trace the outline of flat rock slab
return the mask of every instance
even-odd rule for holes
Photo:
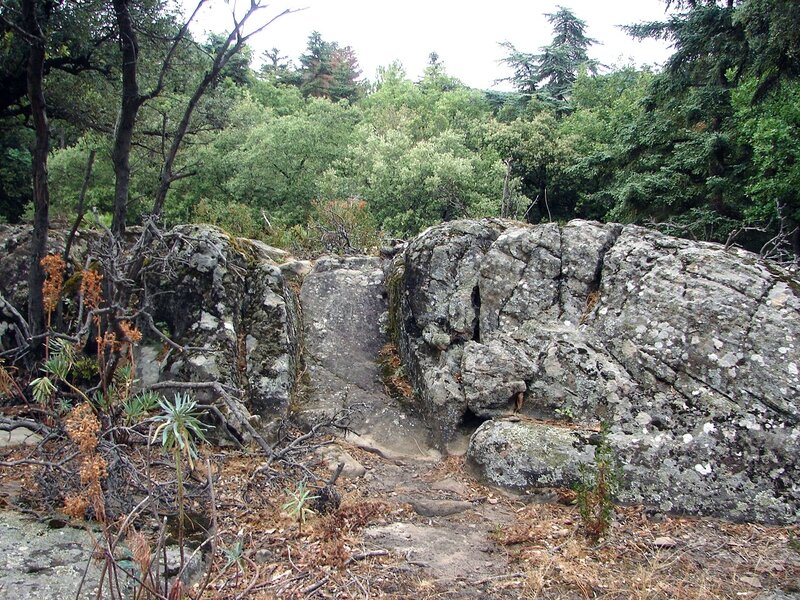
[[[20,427],[8,432],[6,431],[0,431],[0,447],[3,447],[15,445],[29,445],[34,446],[43,440],[42,436],[24,427]]]
[[[431,575],[440,580],[451,580],[474,573],[476,578],[497,572],[504,572],[507,568],[507,562],[505,558],[493,553],[493,545],[487,540],[485,532],[462,527],[455,527],[452,523],[442,527],[432,526],[419,526],[412,523],[398,522],[389,525],[369,528],[364,531],[365,538],[380,547],[406,557],[409,563],[429,571]]]
[[[304,326],[305,356],[309,381],[307,398],[301,407],[300,419],[312,424],[320,415],[331,415],[346,406],[361,405],[356,416],[351,422],[352,431],[346,436],[349,442],[392,459],[435,459],[441,456],[428,445],[428,430],[419,417],[385,393],[380,366],[377,361],[379,351],[388,340],[385,331],[387,308],[382,259],[368,257],[324,258],[317,261],[312,272],[305,277],[300,294]]]
[[[75,598],[88,563],[86,582],[79,598],[96,598],[100,572],[94,560],[90,563],[92,544],[90,536],[86,531],[69,527],[54,529],[13,512],[0,512],[0,597],[18,600],[45,600]]]
[[[472,503],[467,501],[447,500],[438,500],[418,499],[409,501],[415,512],[421,516],[432,517],[439,517],[452,515],[467,511],[474,507]]]

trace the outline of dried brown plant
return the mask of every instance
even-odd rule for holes
[[[77,444],[82,454],[89,454],[94,452],[97,446],[98,440],[98,433],[100,432],[101,426],[91,407],[88,403],[82,403],[73,409],[68,416],[65,422],[65,426],[67,433],[71,440]]]
[[[101,274],[93,270],[84,270],[82,273],[80,291],[84,304],[89,310],[93,310],[99,308],[102,298],[101,282],[103,278]]]
[[[48,314],[48,321],[50,315],[55,309],[59,302],[63,288],[65,267],[64,261],[60,255],[51,255],[46,256],[40,261],[45,273],[45,279],[42,290],[44,307]]]

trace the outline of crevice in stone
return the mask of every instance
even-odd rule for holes
[[[755,323],[755,320],[761,307],[769,296],[771,292],[780,281],[775,280],[771,284],[766,286],[764,291],[756,301],[754,310],[750,316],[747,326],[742,337],[742,345],[747,344],[751,333]]]
[[[473,288],[471,296],[471,301],[474,311],[472,340],[476,342],[480,343],[481,339],[480,329],[481,307],[480,287],[477,283]]]
[[[589,287],[589,293],[595,292],[599,292],[602,283],[603,273],[605,265],[605,258],[608,253],[615,245],[622,233],[622,227],[609,229],[609,237],[600,249],[598,253],[598,258],[592,282]]]
[[[470,408],[466,408],[458,424],[457,429],[463,432],[472,433],[478,429],[482,424],[491,419],[488,417],[482,417],[475,414]]]
[[[558,317],[560,321],[565,313],[564,290],[564,250],[563,246],[564,242],[563,227],[558,224],[559,244],[558,260],[559,262],[559,271],[556,278],[557,288],[556,302],[558,303]]]

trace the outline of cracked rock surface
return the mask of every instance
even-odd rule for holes
[[[623,481],[622,502],[653,504],[662,510],[773,522],[798,522],[800,507],[800,359],[800,282],[745,251],[677,239],[639,227],[578,221],[534,226],[496,220],[450,222],[426,230],[395,259],[389,274],[402,355],[438,445],[445,449],[463,421],[497,419],[517,412],[522,419],[516,423],[486,422],[473,437],[467,457],[482,476],[495,484],[521,489],[574,484],[576,464],[590,463],[597,440],[586,444],[576,430],[596,430],[602,421],[609,427],[608,439],[621,465]],[[541,467],[556,459],[553,469]]]
[[[313,269],[304,279],[300,295],[303,317],[304,354],[307,373],[306,388],[298,407],[300,420],[310,425],[321,415],[329,416],[346,407],[357,407],[347,435],[348,440],[390,458],[436,458],[440,456],[428,443],[428,431],[420,417],[385,392],[378,357],[379,350],[388,340],[386,333],[387,307],[382,259],[369,257],[331,258],[318,259]]]
[[[173,351],[151,336],[139,351],[140,378],[144,384],[167,380],[198,382],[216,381],[244,390],[241,412],[268,425],[271,421],[286,417],[294,388],[296,369],[299,319],[296,298],[276,261],[282,259],[286,253],[255,241],[232,237],[215,227],[200,225],[182,225],[164,235],[171,249],[160,268],[147,274],[146,284],[155,290],[153,312],[154,319],[168,329],[171,338],[190,349],[184,354]],[[201,400],[212,400],[199,391],[194,394]]]

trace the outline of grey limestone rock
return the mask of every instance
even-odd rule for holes
[[[531,422],[491,420],[480,426],[472,436],[468,453],[468,464],[482,476],[497,485],[512,489],[523,490],[534,487],[555,487],[572,485],[580,480],[580,468],[592,463],[594,456],[594,446],[600,440],[594,431],[552,426]]]
[[[139,376],[146,382],[150,379],[198,382],[213,381],[231,385],[244,391],[244,408],[264,424],[287,415],[296,379],[299,319],[296,296],[288,286],[279,267],[272,258],[281,253],[262,244],[230,236],[221,230],[208,226],[187,225],[178,227],[165,235],[172,248],[159,272],[148,275],[147,285],[161,292],[155,296],[153,310],[155,319],[169,330],[169,334],[177,343],[191,348],[187,354],[143,345],[141,356]]]
[[[744,251],[682,240],[639,227],[577,221],[536,226],[495,220],[447,223],[427,230],[394,259],[389,275],[400,348],[440,447],[445,447],[460,424],[471,415],[496,418],[516,412],[551,424],[484,425],[473,437],[468,456],[490,482],[516,487],[569,484],[572,478],[549,476],[524,462],[540,458],[508,456],[539,452],[534,438],[565,440],[562,424],[591,431],[604,421],[610,429],[608,441],[618,456],[624,478],[623,501],[652,504],[669,511],[781,522],[800,521],[800,360],[800,283],[790,274]],[[575,462],[571,452],[562,453],[567,465]],[[513,442],[504,448],[500,442],[505,435]]]
[[[301,399],[298,403],[296,416],[304,425],[312,425],[322,417],[329,417],[347,407],[357,407],[348,425],[353,430],[346,437],[357,445],[369,448],[389,457],[430,458],[427,428],[413,410],[385,393],[378,353],[387,341],[387,301],[384,283],[383,259],[375,257],[324,257],[317,261],[312,271],[304,279],[300,295],[304,326],[303,335],[307,378]]]
[[[243,401],[236,412],[266,426],[272,421],[287,416],[296,378],[299,343],[299,319],[297,299],[277,261],[286,262],[287,253],[257,241],[235,238],[215,227],[204,225],[182,225],[162,234],[160,250],[148,258],[140,281],[132,282],[135,289],[146,287],[152,300],[147,308],[160,328],[180,345],[189,348],[188,352],[180,353],[164,344],[162,339],[144,329],[145,338],[137,350],[137,377],[143,385],[172,380],[186,382],[219,382],[243,390]],[[0,349],[18,346],[22,332],[14,311],[24,314],[27,295],[27,254],[31,231],[29,226],[0,225],[0,252],[6,255],[0,263]],[[103,236],[97,231],[80,232],[73,249],[71,270],[79,270],[96,244],[104,243]],[[53,228],[49,242],[53,252],[63,249],[67,232]],[[125,238],[126,243],[136,239],[142,228],[131,227]],[[286,270],[294,277],[302,275],[304,264]],[[201,400],[211,400],[211,393],[200,390],[195,395]],[[74,277],[64,285],[75,293],[76,281]]]

